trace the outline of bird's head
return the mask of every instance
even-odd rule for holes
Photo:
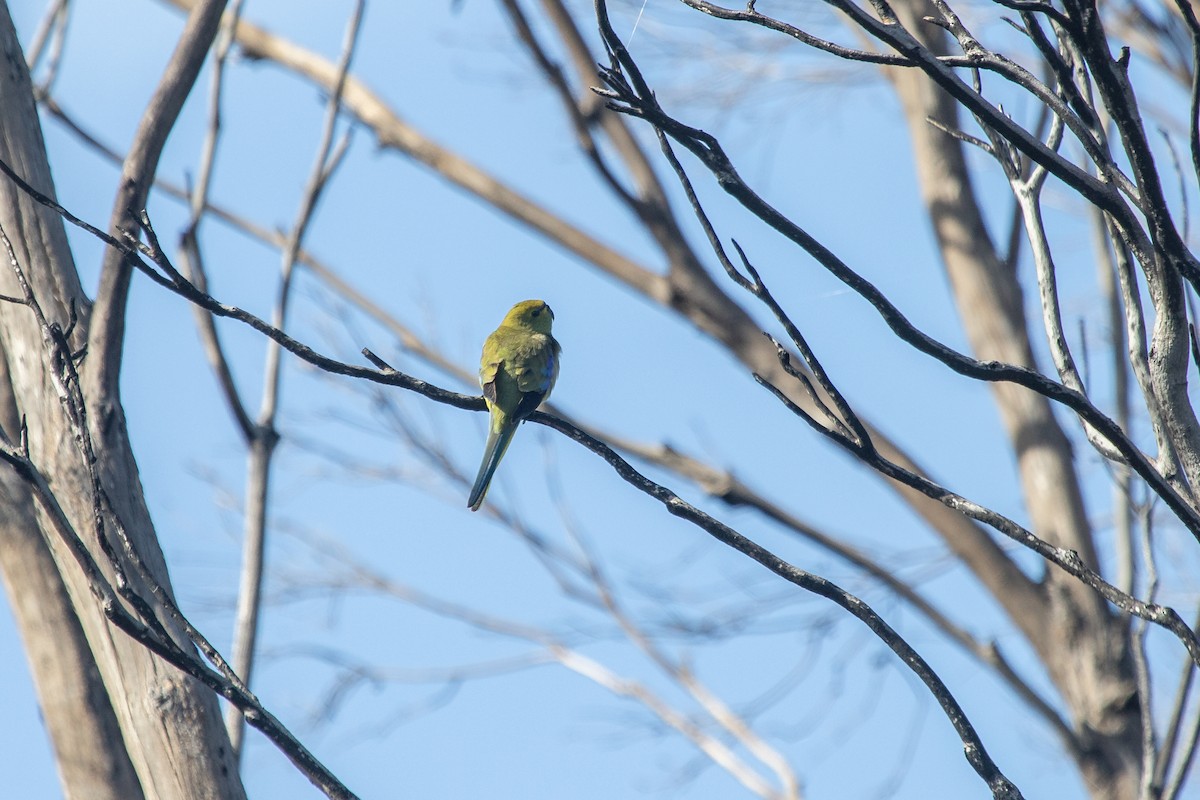
[[[550,334],[554,315],[550,307],[542,300],[527,300],[518,303],[509,311],[504,320],[503,325],[525,328],[544,334]]]

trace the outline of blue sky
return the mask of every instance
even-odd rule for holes
[[[606,629],[595,613],[566,601],[528,547],[487,516],[464,510],[466,487],[438,474],[384,425],[368,391],[286,362],[261,664],[253,687],[268,706],[361,797],[729,797],[741,790],[679,738],[654,728],[644,711],[554,664],[454,684],[415,681],[420,673],[528,655],[538,649],[362,592],[322,593],[314,583],[337,573],[312,545],[326,540],[389,579],[501,617],[578,633]],[[1046,685],[1019,638],[893,494],[795,420],[711,340],[401,156],[379,151],[368,132],[359,129],[305,245],[465,369],[474,370],[480,343],[513,302],[535,296],[551,302],[565,355],[553,401],[578,419],[633,439],[670,444],[735,472],[790,510],[865,548],[1014,654],[1035,685]],[[665,645],[737,708],[779,685],[783,698],[759,718],[762,732],[791,760],[810,797],[986,797],[950,728],[923,687],[858,625],[818,598],[803,594],[634,493],[599,459],[546,430],[527,424],[510,452],[488,498],[558,545],[586,540],[644,618],[706,619],[753,600],[764,604],[744,634],[708,644],[674,638]],[[690,121],[722,136],[748,180],[888,294],[916,324],[955,347],[965,347],[916,193],[905,130],[887,88],[864,70],[845,83],[782,81],[739,115],[674,94]],[[528,67],[492,2],[468,0],[454,13],[449,2],[370,4],[354,70],[414,125],[614,246],[658,269],[662,260],[633,222],[597,187],[549,93]],[[146,493],[184,611],[226,650],[237,578],[244,451],[201,355],[189,307],[144,280],[134,282],[122,393]],[[871,308],[739,209],[687,162],[721,234],[741,242],[852,402],[956,490],[1022,520],[1019,488],[989,394],[894,340]],[[860,574],[747,512],[720,506],[680,479],[647,471],[781,556],[863,593],[930,661],[954,691],[1002,768],[1031,797],[1083,797],[1052,734],[1018,709],[1005,688]],[[214,200],[270,228],[290,225],[319,139],[324,98],[275,66],[237,61],[229,73]],[[124,150],[181,27],[181,16],[157,2],[77,0],[56,97],[105,143]],[[57,797],[58,784],[11,615],[0,612],[0,666],[8,724],[0,727],[0,763],[15,797]],[[471,389],[401,352],[382,328],[349,312],[309,274],[300,276],[289,331],[321,350],[357,363],[365,345],[404,370],[457,390]],[[205,242],[212,291],[219,299],[268,316],[279,254],[209,220]],[[96,224],[107,220],[117,169],[49,119],[43,124],[61,202]],[[245,17],[334,59],[350,4],[251,0]],[[396,391],[389,396],[415,430],[440,444],[461,474],[473,474],[483,442],[483,418]],[[663,41],[677,35],[714,36],[712,23],[651,0],[632,40],[667,83],[687,87],[719,71],[672,72]],[[1069,201],[1053,215],[1064,249],[1067,313],[1094,321],[1089,254]],[[244,779],[254,799],[318,796],[267,742],[251,732]],[[194,173],[205,130],[207,70],[164,152],[160,175],[177,183]],[[318,651],[372,664],[396,680],[358,686],[328,720],[316,719],[335,672],[311,655]],[[582,652],[678,701],[678,692],[620,637],[604,636]],[[222,326],[240,388],[256,410],[265,345],[258,334]],[[175,201],[155,196],[149,210],[164,241],[173,242],[186,217]],[[1096,509],[1107,507],[1105,473],[1091,449],[1079,448],[1079,464]],[[94,241],[71,232],[84,285],[94,286],[101,252]],[[43,3],[20,0],[11,6],[23,41],[29,41]],[[400,481],[350,474],[326,457],[334,449]],[[1004,187],[994,180],[980,186],[999,219],[1009,209]],[[632,31],[638,7],[614,5],[617,29]],[[1178,656],[1164,645],[1170,675]]]

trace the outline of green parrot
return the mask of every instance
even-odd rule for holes
[[[485,341],[481,357],[480,382],[490,414],[489,432],[481,465],[467,503],[472,511],[478,510],[483,501],[496,468],[504,455],[519,424],[532,413],[551,392],[558,374],[561,347],[551,334],[554,313],[545,302],[540,300],[527,300],[516,304],[507,314],[501,324]]]

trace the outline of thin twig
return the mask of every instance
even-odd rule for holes
[[[33,312],[41,329],[48,362],[55,367],[50,371],[88,478],[87,492],[91,497],[93,534],[116,578],[118,594],[136,610],[142,621],[135,620],[119,602],[104,574],[59,503],[48,482],[30,458],[23,428],[20,447],[0,444],[0,461],[6,462],[29,487],[54,530],[82,569],[89,588],[107,620],[157,655],[230,701],[288,757],[296,767],[332,800],[356,800],[355,796],[247,691],[215,649],[184,616],[141,559],[100,482],[84,401],[67,336],[59,326],[46,319],[15,255],[7,233],[0,226],[0,239],[15,277],[24,294],[25,305]],[[179,623],[190,641],[201,649],[221,672],[211,669],[173,639],[162,621],[124,573],[126,563],[133,565],[140,579],[173,621]],[[109,540],[108,528],[114,529],[122,547],[119,555]]]
[[[592,583],[605,609],[630,641],[676,684],[690,695],[710,718],[751,754],[774,773],[781,786],[781,792],[772,791],[767,796],[798,800],[800,796],[799,782],[790,765],[780,752],[761,739],[740,716],[713,692],[684,664],[670,657],[632,621],[618,602],[610,583],[582,537],[573,536],[575,543],[583,553]]]
[[[121,180],[113,207],[109,229],[113,234],[136,225],[136,214],[145,207],[148,194],[165,143],[199,74],[219,27],[226,0],[203,0],[189,16],[176,48],[164,70],[155,93],[144,111],[122,170]],[[93,364],[91,381],[107,396],[116,396],[124,341],[125,313],[132,270],[124,254],[106,249],[89,332]]]
[[[276,423],[282,379],[282,351],[278,342],[268,340],[265,360],[261,406],[250,441],[245,496],[242,566],[233,636],[233,668],[250,684],[261,608],[268,503],[272,461],[279,439]],[[302,243],[324,189],[348,148],[349,133],[335,146],[335,137],[346,80],[356,47],[366,0],[358,0],[347,24],[334,90],[327,100],[325,119],[317,154],[293,226],[283,249],[279,287],[271,325],[279,331],[285,328],[295,268]],[[242,715],[232,709],[226,721],[234,753],[241,758],[244,726]]]
[[[1179,678],[1173,702],[1151,781],[1152,785],[1162,799],[1171,796],[1162,790],[1167,783],[1169,773],[1179,752],[1181,735],[1197,673],[1196,665],[1189,660],[1184,663]],[[1191,756],[1186,750],[1186,743],[1182,761],[1187,761]],[[1196,719],[1200,721],[1200,707],[1196,707],[1195,712]],[[1197,615],[1194,627],[1200,628],[1200,615]]]
[[[1016,365],[997,362],[981,362],[956,351],[916,328],[883,293],[800,227],[756,194],[740,177],[715,137],[684,124],[666,114],[642,77],[641,73],[608,21],[604,0],[595,0],[604,38],[612,53],[613,66],[602,74],[611,89],[600,92],[611,99],[612,108],[644,118],[694,153],[713,174],[720,186],[759,218],[804,249],[828,271],[872,304],[891,329],[904,341],[961,374],[984,381],[1005,381],[1019,384],[1071,409],[1106,438],[1166,503],[1192,533],[1200,541],[1200,515],[1162,475],[1158,473],[1127,435],[1083,395],[1030,369]],[[1010,121],[1000,125],[989,117],[987,123],[1011,129]]]
[[[58,76],[63,55],[67,31],[70,25],[71,15],[70,0],[56,0],[47,10],[35,34],[26,56],[28,72],[32,75],[38,67],[43,57],[48,53],[46,69],[44,75],[34,90],[36,96],[48,95],[52,91]]]
[[[181,258],[184,273],[199,290],[207,292],[207,276],[199,240],[199,230],[209,203],[210,189],[222,124],[221,110],[225,71],[235,29],[240,18],[242,0],[235,0],[228,14],[222,20],[222,30],[215,44],[209,103],[209,123],[202,151],[196,184],[190,192],[184,192],[189,206],[189,221],[181,235]],[[244,440],[248,443],[254,435],[253,425],[237,387],[212,314],[194,305],[193,312],[209,363],[216,375],[222,395]]]
[[[1157,772],[1157,763],[1159,756],[1152,714],[1148,712],[1141,714],[1141,728],[1142,760],[1139,792],[1141,800],[1154,800],[1156,795],[1154,778]],[[1153,696],[1150,670],[1146,652],[1146,642],[1148,626],[1144,619],[1138,619],[1133,626],[1131,648],[1134,665],[1134,674],[1140,700],[1147,709],[1153,708]],[[1157,596],[1159,579],[1153,544],[1153,525],[1152,504],[1146,504],[1140,509],[1139,522],[1140,541],[1146,582],[1145,594],[1152,603]]]
[[[669,513],[690,522],[724,544],[747,556],[799,588],[829,599],[865,624],[925,684],[960,737],[967,760],[989,787],[997,800],[1016,800],[1022,794],[996,766],[956,699],[930,665],[865,602],[827,580],[790,564],[728,526],[681,499],[669,489],[643,476],[606,444],[561,420],[541,412],[535,412],[529,419],[549,427],[567,436],[607,461],[623,480],[661,503]]]

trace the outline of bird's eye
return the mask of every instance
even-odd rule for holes
[[[532,311],[532,316],[537,318],[540,314],[542,310],[542,308],[537,308]]]

